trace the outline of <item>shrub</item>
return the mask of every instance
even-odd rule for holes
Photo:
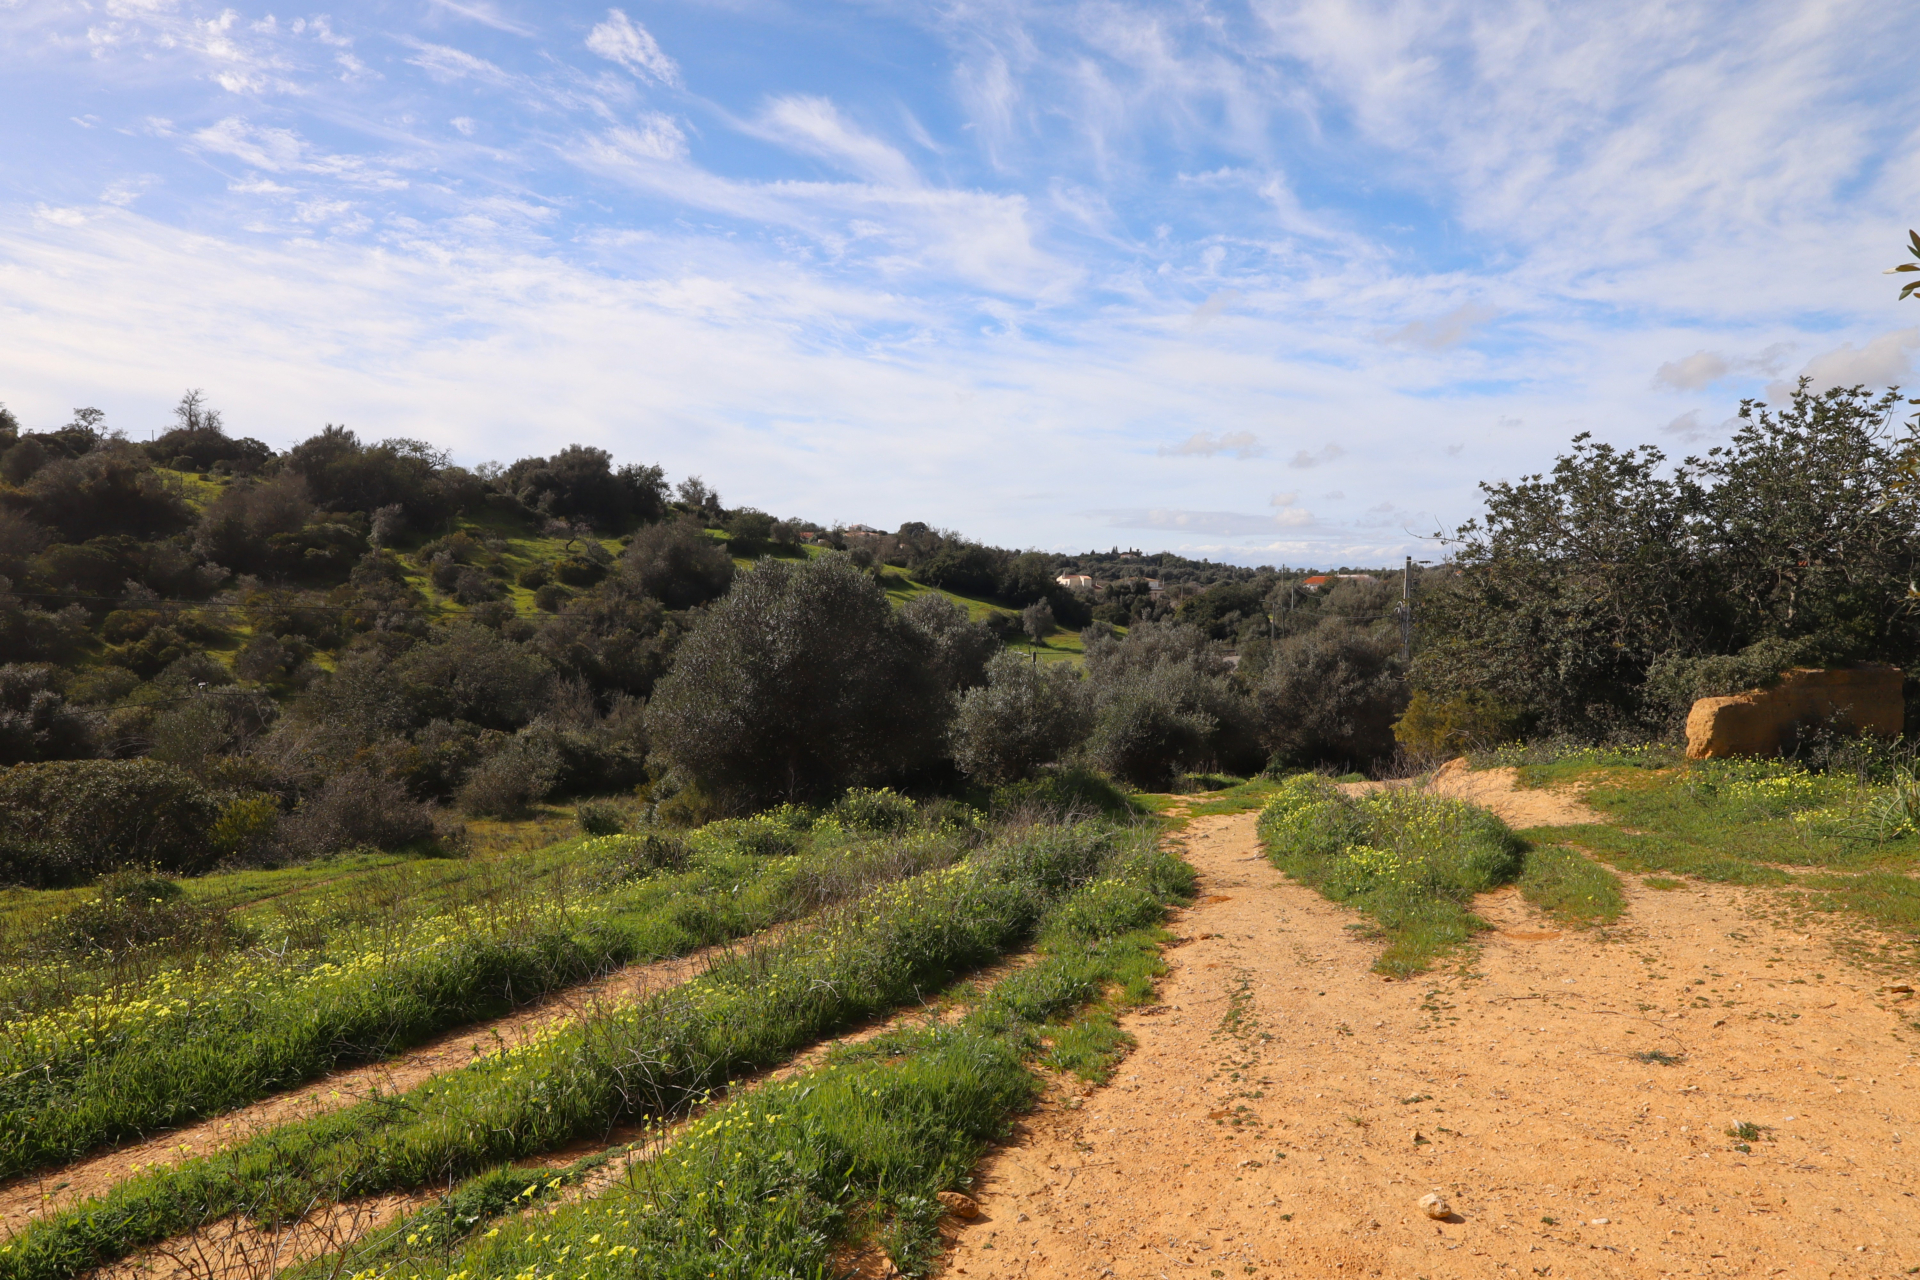
[[[1077,767],[1046,772],[1030,780],[996,787],[991,794],[991,811],[997,816],[1015,816],[1038,820],[1069,822],[1095,816],[1120,819],[1135,817],[1140,811],[1113,782],[1091,769]]]
[[[95,739],[102,726],[101,716],[70,705],[55,687],[58,671],[48,664],[11,664],[0,665],[0,766],[27,761],[79,758],[95,755]]]
[[[557,751],[543,735],[518,735],[474,768],[459,792],[459,806],[468,814],[506,818],[519,816],[552,792],[560,763]]]
[[[1448,696],[1416,689],[1405,712],[1392,728],[1398,742],[1412,750],[1449,754],[1485,749],[1516,739],[1524,723],[1519,711],[1482,690],[1467,690]]]
[[[954,758],[962,771],[986,784],[1001,784],[1029,777],[1038,767],[1055,761],[1086,733],[1091,713],[1089,689],[1070,666],[1063,664],[1042,667],[1017,654],[1001,652],[988,665],[986,684],[966,690],[960,700],[953,731]]]
[[[226,912],[190,901],[179,885],[143,872],[117,872],[103,880],[97,898],[70,909],[59,922],[63,941],[69,950],[115,954],[169,943],[175,949],[203,952],[224,950],[247,939],[249,932],[229,919]]]
[[[156,760],[72,761],[16,765],[0,774],[0,880],[42,887],[79,882],[100,873],[131,867],[151,867],[172,874],[203,870],[217,856],[208,834],[215,817],[215,805],[205,789],[184,771]]]
[[[1139,686],[1111,696],[1100,708],[1086,749],[1095,766],[1145,790],[1164,790],[1171,786],[1175,773],[1200,763],[1206,754],[1207,740],[1216,723],[1199,711],[1181,706],[1160,683],[1142,681]]]
[[[833,807],[830,815],[847,827],[855,830],[877,832],[897,832],[913,825],[916,815],[914,801],[887,788],[855,788],[847,792]]]
[[[1047,637],[1054,631],[1056,624],[1055,617],[1051,604],[1046,600],[1042,599],[1024,607],[1021,612],[1021,628],[1035,644],[1044,644]]]
[[[931,648],[930,661],[947,689],[955,692],[985,683],[987,663],[1001,646],[999,638],[986,626],[970,621],[966,609],[943,595],[929,592],[912,598],[899,611],[901,619],[921,633]]]
[[[604,802],[585,802],[576,807],[576,819],[583,833],[590,836],[608,836],[620,834],[625,828],[626,817],[617,806]]]
[[[621,571],[635,589],[662,602],[668,609],[687,609],[724,595],[734,580],[734,564],[723,547],[706,536],[697,520],[684,519],[647,526],[635,534],[624,552]]]
[[[1405,686],[1394,666],[1391,641],[1367,634],[1344,620],[1329,619],[1311,631],[1289,637],[1277,645],[1255,692],[1265,744],[1279,762],[1301,765],[1322,763],[1365,764],[1391,755],[1395,744],[1393,725],[1405,702]]]
[[[249,859],[265,853],[271,846],[279,825],[280,809],[277,799],[271,795],[257,793],[235,797],[223,804],[209,831],[209,841],[223,857]]]
[[[692,848],[686,841],[673,835],[654,832],[599,837],[583,845],[583,854],[599,879],[605,882],[616,882],[661,871],[680,871],[686,867],[692,856]]]
[[[1274,862],[1285,872],[1335,901],[1347,903],[1373,917],[1388,935],[1389,946],[1376,968],[1400,977],[1425,967],[1435,956],[1463,943],[1486,925],[1468,912],[1473,896],[1514,880],[1522,872],[1526,845],[1493,814],[1476,806],[1416,789],[1393,789],[1355,800],[1340,794],[1321,779],[1305,775],[1285,781],[1262,813],[1257,828]]]
[[[396,850],[432,841],[437,831],[429,808],[412,800],[399,782],[357,769],[347,769],[328,778],[317,793],[307,799],[282,822],[282,843],[289,851],[301,856],[320,856],[359,846]]]
[[[699,616],[648,708],[648,727],[656,749],[679,771],[732,812],[746,811],[782,801],[825,799],[853,786],[881,784],[931,760],[940,749],[949,712],[948,698],[929,664],[925,637],[898,617],[880,586],[841,555],[806,562],[767,561],[742,578],[726,598]]]

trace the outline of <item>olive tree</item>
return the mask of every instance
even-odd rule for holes
[[[724,808],[735,813],[784,801],[818,801],[852,786],[875,785],[899,778],[939,754],[951,706],[923,634],[898,617],[880,586],[843,555],[806,562],[765,561],[737,580],[731,592],[701,615],[681,645],[674,667],[658,684],[646,719],[660,756]]]
[[[1068,664],[1040,665],[1004,649],[989,662],[985,684],[967,690],[961,697],[952,736],[955,761],[966,774],[990,785],[1011,782],[1030,777],[1039,766],[1054,762],[1086,734],[1092,713],[1088,685]]]

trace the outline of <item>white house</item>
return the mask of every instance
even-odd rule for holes
[[[1073,590],[1093,590],[1096,585],[1092,576],[1083,574],[1069,574],[1057,576],[1056,582],[1060,585]]]

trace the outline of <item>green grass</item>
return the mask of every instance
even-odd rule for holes
[[[1192,817],[1229,815],[1263,809],[1282,784],[1265,776],[1244,780],[1229,778],[1219,779],[1224,785],[1192,799],[1188,810]]]
[[[1613,923],[1624,912],[1626,904],[1619,877],[1578,851],[1559,844],[1534,844],[1528,849],[1518,886],[1528,901],[1566,923],[1580,927]]]
[[[63,980],[82,988],[69,999],[0,1027],[0,1177],[77,1157],[92,1149],[239,1106],[346,1065],[385,1057],[425,1038],[625,964],[663,958],[750,934],[892,879],[956,862],[973,839],[966,828],[890,836],[765,820],[712,824],[686,871],[631,877],[617,861],[627,836],[572,843],[494,876],[458,875],[461,864],[414,863],[347,880],[310,877],[303,893],[282,896],[255,932],[260,945],[222,959],[189,958],[89,993],[65,963],[13,966],[12,984],[45,995]],[[582,882],[592,876],[615,881],[609,888]],[[244,877],[226,891],[245,891]]]
[[[486,1057],[402,1094],[370,1100],[312,1120],[287,1125],[228,1151],[133,1177],[97,1200],[36,1220],[0,1251],[0,1280],[61,1280],[126,1256],[133,1250],[238,1212],[271,1222],[332,1201],[466,1179],[496,1165],[541,1153],[630,1119],[673,1115],[741,1073],[778,1062],[806,1043],[934,992],[956,975],[986,963],[1029,938],[1046,913],[1105,868],[1167,864],[1132,835],[1098,824],[1028,829],[978,851],[964,863],[884,887],[771,944],[731,958],[680,988],[564,1026],[537,1040]],[[1128,903],[1118,893],[1105,909],[1124,915]],[[1172,871],[1150,873],[1171,884]]]
[[[1557,829],[1540,837],[1564,842],[1643,879],[1649,889],[1679,888],[1679,877],[1715,883],[1792,888],[1797,907],[1858,917],[1898,936],[1920,937],[1920,827],[1920,784],[1896,753],[1866,741],[1849,748],[1859,766],[1816,772],[1790,760],[1683,761],[1672,748],[1570,750],[1512,749],[1507,755],[1521,765],[1521,780],[1538,785],[1582,785],[1584,800],[1607,816],[1607,823]]]
[[[1300,775],[1281,784],[1262,812],[1258,829],[1274,864],[1295,879],[1373,918],[1387,946],[1374,969],[1401,978],[1421,971],[1489,926],[1468,910],[1473,896],[1517,879],[1522,872],[1526,845],[1505,824],[1482,808],[1415,789],[1394,789],[1359,798],[1348,797],[1314,775]]]
[[[1555,828],[1557,838],[1592,853],[1620,870],[1643,874],[1664,872],[1712,882],[1748,885],[1782,885],[1792,882],[1792,876],[1776,867],[1735,857],[1694,841],[1670,835],[1629,832],[1610,825],[1596,824]]]
[[[956,1026],[933,1020],[833,1052],[825,1066],[750,1092],[719,1107],[596,1200],[499,1221],[520,1195],[531,1201],[548,1189],[522,1172],[503,1170],[484,1175],[446,1201],[342,1255],[307,1264],[299,1280],[350,1274],[412,1280],[533,1275],[734,1277],[825,1274],[840,1246],[877,1242],[907,1275],[925,1275],[939,1257],[937,1192],[968,1186],[975,1160],[1037,1092],[1029,1061],[1101,1080],[1129,1043],[1114,1017],[1117,1007],[1150,999],[1161,966],[1156,925],[1167,902],[1192,889],[1191,870],[1163,854],[1136,853],[1113,867],[1114,874],[1065,898],[1042,925],[1036,962],[995,983]]]

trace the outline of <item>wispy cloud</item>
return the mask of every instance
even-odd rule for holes
[[[0,200],[1,323],[0,374],[13,407],[123,403],[135,422],[158,416],[187,370],[279,443],[310,426],[284,416],[293,403],[381,432],[429,435],[473,457],[532,448],[527,431],[579,435],[732,481],[741,498],[785,512],[932,520],[1015,545],[1075,546],[1124,516],[1175,549],[1349,563],[1404,542],[1405,512],[1437,510],[1450,526],[1478,507],[1473,480],[1538,471],[1577,430],[1619,443],[1709,437],[1753,387],[1907,380],[1920,342],[1880,274],[1920,188],[1898,145],[1920,113],[1920,81],[1857,51],[1920,43],[1920,12],[1809,0],[1636,0],[1589,9],[1518,0],[1191,5],[1109,0],[1087,5],[813,6],[800,26],[755,3],[611,10],[597,3],[446,0],[400,9],[359,0],[291,21],[203,0],[72,5],[16,3],[0,60],[12,94],[46,106],[8,132],[9,157],[33,180]],[[1113,509],[1076,515],[1087,491]]]
[[[1465,303],[1434,319],[1412,321],[1394,330],[1381,332],[1377,339],[1385,344],[1402,346],[1425,351],[1441,351],[1464,342],[1479,328],[1497,317],[1499,313],[1497,309],[1485,304]]]
[[[1338,444],[1329,442],[1316,451],[1302,449],[1296,452],[1288,462],[1289,466],[1298,469],[1310,469],[1336,460],[1344,455],[1346,451]]]
[[[760,135],[806,154],[818,156],[872,182],[901,187],[920,186],[918,172],[900,151],[845,119],[830,99],[809,95],[791,95],[773,99],[750,128]]]
[[[668,86],[678,86],[682,81],[677,63],[664,52],[648,30],[632,20],[621,9],[609,9],[605,21],[594,26],[586,39],[586,47],[603,58],[618,63],[640,77]]]
[[[1240,459],[1249,459],[1265,455],[1266,448],[1254,433],[1244,431],[1215,434],[1205,431],[1198,431],[1176,446],[1161,446],[1158,451],[1161,456],[1186,456],[1213,457],[1227,452]]]
[[[524,37],[534,37],[537,33],[534,27],[502,14],[497,6],[480,0],[430,0],[432,7],[502,32]]]

